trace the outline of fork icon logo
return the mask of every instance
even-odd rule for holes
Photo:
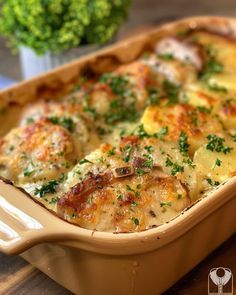
[[[233,293],[233,275],[230,269],[229,268],[217,267],[219,268],[214,268],[210,270],[208,277],[208,294],[211,295],[232,295]]]

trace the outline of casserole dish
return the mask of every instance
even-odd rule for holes
[[[234,176],[207,196],[200,199],[192,206],[183,211],[179,216],[161,226],[138,233],[120,234],[105,233],[83,229],[67,223],[42,208],[9,183],[1,182],[0,190],[1,194],[1,231],[0,250],[10,254],[25,252],[21,255],[27,260],[64,286],[77,294],[159,294],[170,286],[227,238],[235,232],[236,223],[234,214],[236,203],[234,192],[235,181]],[[82,72],[91,70],[101,73],[105,70],[109,70],[120,64],[132,61],[160,38],[189,28],[193,30],[199,28],[211,30],[234,37],[236,28],[235,21],[231,19],[207,17],[187,19],[163,26],[147,35],[138,37],[106,49],[97,54],[89,56],[32,80],[16,86],[1,93],[1,102],[2,106],[12,103],[24,104],[28,101],[44,97],[53,92],[53,96],[68,92],[75,83]]]

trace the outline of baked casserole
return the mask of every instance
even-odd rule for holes
[[[0,175],[22,189],[38,202],[64,219],[83,228],[101,231],[121,233],[141,231],[155,227],[173,219],[197,200],[211,191],[235,174],[236,168],[236,41],[228,36],[214,31],[199,28],[195,30],[187,29],[158,40],[152,50],[148,49],[134,61],[117,67],[100,75],[88,72],[81,76],[78,84],[65,95],[57,100],[52,96],[29,103],[25,106],[13,105],[3,108],[0,115],[1,128],[0,135]]]

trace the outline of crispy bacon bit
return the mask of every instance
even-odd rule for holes
[[[135,168],[145,168],[145,164],[147,160],[143,158],[139,157],[134,157],[133,162],[134,169]]]
[[[131,136],[127,136],[123,138],[122,138],[121,142],[121,146],[128,145],[126,144],[136,145],[134,144],[138,143],[139,137],[135,135],[129,135]]]
[[[123,166],[125,167],[120,167],[113,169],[113,173],[115,178],[118,178],[130,176],[134,174],[134,168],[131,166]]]
[[[81,182],[78,183],[71,188],[69,192],[64,195],[64,197],[59,200],[58,204],[59,208],[63,209],[63,207],[71,208],[78,212],[79,212],[83,209],[90,194],[91,194],[96,191],[96,190],[101,189],[105,186],[112,183],[114,180],[113,173],[112,175],[110,172],[103,174],[97,174],[95,175],[91,173],[89,175],[86,179]]]
[[[132,204],[135,200],[136,199],[134,194],[133,192],[129,192],[124,194],[124,198],[120,201],[120,203],[123,207],[123,205],[128,205]]]

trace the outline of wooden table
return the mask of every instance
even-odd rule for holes
[[[0,253],[0,294],[3,295],[68,295],[72,294],[56,283],[37,269],[30,265],[21,258],[17,256],[7,256]],[[168,295],[174,294],[177,295],[185,295],[189,294],[194,295],[202,295],[207,294],[207,285],[208,273],[211,268],[218,267],[225,267],[230,268],[234,275],[236,280],[236,234],[226,242],[195,268],[170,289],[163,294]],[[236,285],[235,283],[234,294],[236,291]],[[120,294],[123,295],[130,295],[128,294]]]

